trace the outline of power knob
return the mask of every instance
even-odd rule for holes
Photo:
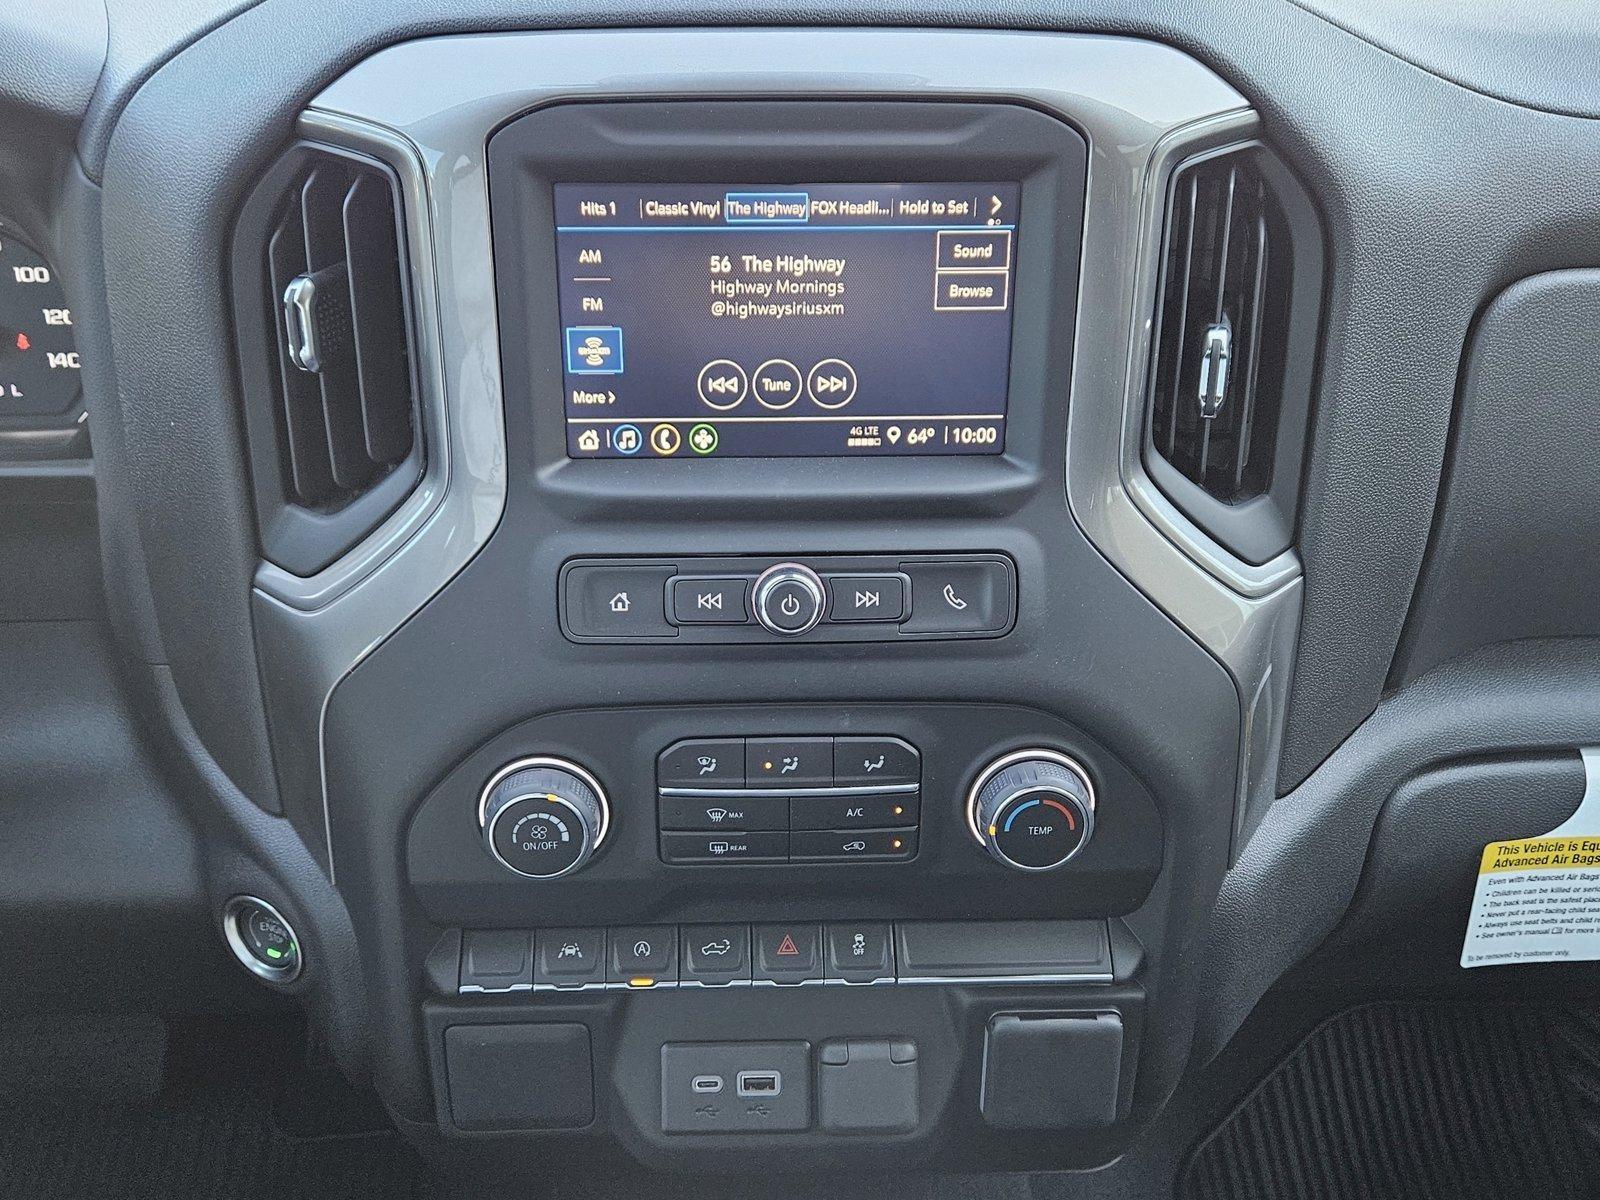
[[[990,764],[975,780],[969,793],[968,820],[973,833],[994,859],[1011,868],[1028,871],[1046,871],[1062,866],[1082,850],[1094,831],[1095,793],[1087,770],[1073,758],[1052,750],[1034,749],[1011,753]]]
[[[586,864],[603,842],[610,827],[610,806],[603,789],[594,776],[578,765],[559,758],[535,757],[515,761],[498,771],[483,788],[479,804],[479,821],[488,852],[505,868],[528,878],[551,879],[572,873]]]
[[[811,631],[822,619],[826,606],[826,592],[822,579],[811,568],[795,563],[780,563],[769,568],[756,579],[752,592],[753,606],[757,619],[769,632],[781,636],[796,636]]]

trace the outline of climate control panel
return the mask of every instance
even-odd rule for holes
[[[459,760],[418,807],[406,837],[407,878],[422,909],[441,926],[616,927],[681,922],[825,920],[838,915],[841,894],[861,920],[1098,918],[1128,913],[1142,901],[1162,864],[1163,821],[1157,800],[1111,750],[1059,718],[1014,704],[897,702],[686,705],[559,710],[511,726]]]
[[[892,736],[699,737],[677,741],[657,758],[658,828],[662,861],[672,864],[793,863],[801,862],[906,861],[917,855],[921,807],[921,754],[910,742]]]

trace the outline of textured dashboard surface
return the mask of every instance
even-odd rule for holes
[[[1511,102],[1553,112],[1585,116],[1600,115],[1600,73],[1594,66],[1600,59],[1600,8],[1587,0],[1546,0],[1538,4],[1515,4],[1502,0],[1418,0],[1406,4],[1390,0],[1296,0],[1306,9],[1394,54],[1462,86]]]
[[[1496,641],[1522,638],[1596,635],[1600,595],[1593,559],[1600,535],[1594,462],[1600,454],[1600,430],[1594,419],[1593,382],[1600,373],[1600,350],[1593,333],[1600,325],[1600,270],[1569,270],[1523,278],[1491,302],[1476,325],[1465,361],[1448,466],[1429,554],[1393,682],[1400,685],[1450,657]]]

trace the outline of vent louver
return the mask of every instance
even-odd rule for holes
[[[328,157],[312,166],[287,202],[268,243],[269,299],[279,336],[284,469],[296,502],[319,509],[342,507],[408,456],[414,439],[410,359],[395,191],[384,171],[347,160]]]
[[[1321,255],[1314,211],[1291,177],[1254,142],[1189,160],[1175,171],[1171,185],[1152,338],[1146,446],[1153,476],[1182,508],[1242,556],[1258,563],[1287,546],[1305,426]],[[1227,513],[1269,496],[1278,500],[1275,510],[1229,526]]]
[[[418,403],[402,209],[397,181],[388,168],[368,158],[324,147],[300,145],[281,158],[246,203],[235,238],[236,292],[240,305],[246,408],[264,549],[274,562],[303,575],[324,566],[387,515],[412,488],[421,470]],[[253,323],[261,338],[248,337]]]

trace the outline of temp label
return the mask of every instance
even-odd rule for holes
[[[1545,835],[1487,844],[1482,854],[1461,957],[1463,968],[1511,964],[1600,960],[1600,748],[1582,750],[1587,789],[1578,808],[1565,823]]]

